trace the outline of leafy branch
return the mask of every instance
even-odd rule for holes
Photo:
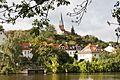
[[[22,0],[20,4],[17,4],[13,2],[12,6],[10,6],[6,3],[0,4],[0,8],[1,8],[0,14],[4,16],[2,17],[0,17],[1,23],[7,23],[5,22],[10,23],[16,24],[15,23],[18,18],[27,18],[25,17],[29,18],[37,16],[40,18],[42,19],[40,20],[45,20],[49,17],[47,17],[49,12],[49,10],[54,10],[55,6],[54,8],[54,3],[57,3],[57,7],[59,7],[61,5],[66,5],[70,4],[70,2],[66,0],[28,0],[30,1],[26,0]]]

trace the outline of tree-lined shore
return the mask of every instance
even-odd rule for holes
[[[96,37],[90,35],[84,36],[83,37],[78,35],[67,35],[69,36],[62,35],[58,35],[53,25],[51,25],[40,31],[39,35],[34,35],[37,33],[32,33],[34,29],[28,30],[22,30],[8,31],[6,34],[8,38],[4,44],[0,47],[1,52],[0,53],[1,56],[0,61],[0,68],[1,68],[0,72],[3,73],[7,74],[8,73],[15,73],[22,70],[36,66],[43,66],[47,72],[59,73],[64,72],[72,73],[83,72],[115,72],[120,71],[120,63],[119,50],[114,54],[106,52],[104,52],[98,53],[101,55],[99,59],[93,59],[93,61],[91,62],[84,62],[86,61],[78,62],[75,59],[75,58],[70,57],[67,52],[61,49],[51,46],[49,45],[56,44],[63,44],[67,42],[69,44],[77,44],[81,46],[83,48],[89,43],[96,44],[100,46],[102,48],[104,48],[110,44],[108,43],[100,40]],[[33,54],[33,58],[31,59],[24,57],[22,57],[22,52],[21,45],[19,45],[23,42],[27,42],[31,43],[32,52]],[[114,42],[113,42],[109,42],[113,45],[117,44]]]

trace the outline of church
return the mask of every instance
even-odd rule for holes
[[[68,36],[66,35],[77,35],[75,32],[74,27],[72,25],[71,32],[66,30],[65,30],[64,26],[65,28],[63,20],[62,13],[61,14],[59,24],[59,28],[61,31],[61,33],[60,34]]]

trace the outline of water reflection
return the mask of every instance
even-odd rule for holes
[[[88,73],[90,74],[82,73],[73,73],[75,74],[71,73],[69,74],[45,74],[31,75],[23,74],[9,75],[0,75],[0,80],[120,80],[120,75],[119,77],[120,73],[90,73],[92,74]]]

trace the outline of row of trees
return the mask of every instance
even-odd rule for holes
[[[101,65],[103,70],[98,71],[99,72],[103,72],[105,67],[104,64],[106,64],[109,62],[104,62],[104,59],[108,58],[106,56],[104,57],[102,56],[103,60],[102,58],[103,61],[96,61],[92,63],[87,62],[75,63],[73,58],[69,57],[69,55],[63,50],[50,46],[49,44],[59,44],[63,43],[68,42],[68,44],[78,44],[83,47],[85,47],[88,43],[92,43],[100,45],[101,47],[105,47],[108,43],[104,42],[93,36],[86,36],[82,37],[78,35],[67,35],[69,36],[62,35],[58,35],[57,36],[56,31],[53,25],[49,25],[49,26],[44,28],[39,31],[39,35],[36,36],[36,33],[34,33],[35,28],[34,28],[30,30],[20,31],[22,30],[14,31],[8,31],[7,34],[8,38],[5,44],[1,45],[0,50],[1,50],[0,55],[1,55],[0,62],[1,73],[15,73],[18,69],[18,71],[23,69],[32,67],[37,66],[43,66],[48,70],[46,71],[59,72],[97,72],[98,67]],[[22,57],[22,53],[21,46],[20,47],[21,42],[30,42],[32,45],[32,51],[33,55],[34,55],[32,59],[26,58],[27,57]],[[110,57],[110,60],[106,60],[106,61],[110,61],[111,59]],[[95,68],[95,65],[97,66],[99,66]],[[117,59],[119,60],[118,57]],[[115,57],[117,57],[116,55]],[[115,59],[114,61],[116,61]],[[112,65],[111,63],[110,65]],[[106,66],[108,66],[107,64]],[[90,70],[87,70],[88,69]]]

